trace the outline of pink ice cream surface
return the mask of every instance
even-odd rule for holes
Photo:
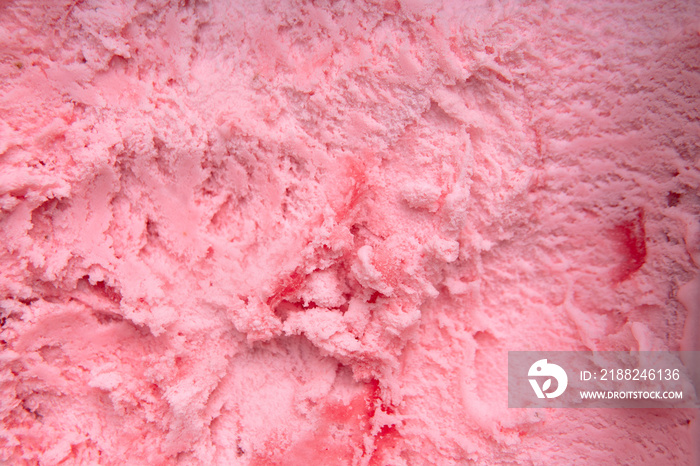
[[[508,350],[697,350],[700,321],[700,2],[554,0],[547,2],[427,1],[26,1],[0,0],[0,419],[0,460],[3,464],[402,465],[508,464],[697,464],[698,412],[690,410],[507,409],[506,379]]]

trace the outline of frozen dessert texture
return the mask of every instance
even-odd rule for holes
[[[507,350],[699,350],[700,303],[700,3],[692,1],[569,2],[401,1],[5,1],[0,3],[0,406],[0,461],[9,464],[441,465],[456,464],[692,464],[697,461],[698,413],[690,410],[522,410],[506,408]]]

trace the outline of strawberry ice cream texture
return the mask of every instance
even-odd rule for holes
[[[278,0],[1,0],[0,13],[0,464],[17,465],[566,465],[697,465],[700,433],[697,409],[508,409],[508,350],[632,351],[700,350],[700,1]]]

